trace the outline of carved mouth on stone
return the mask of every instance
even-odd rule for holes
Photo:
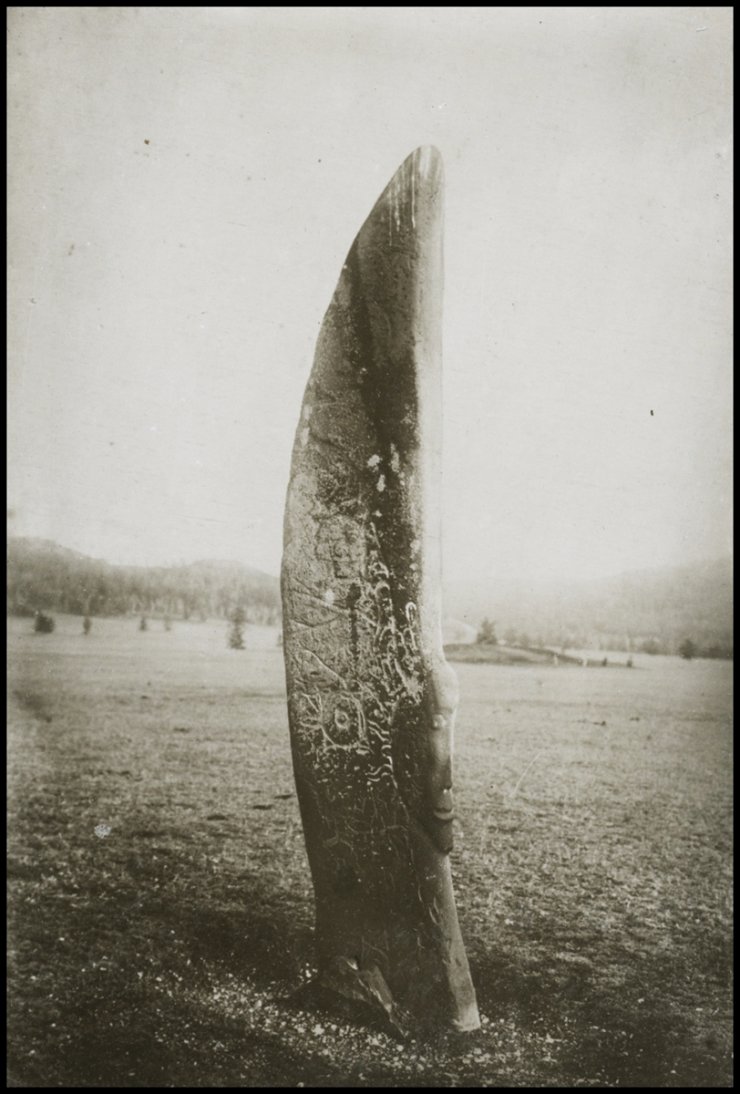
[[[435,809],[433,812],[434,816],[438,821],[445,822],[451,822],[454,818],[454,810],[452,809],[447,810],[439,809]]]

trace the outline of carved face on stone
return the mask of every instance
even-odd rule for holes
[[[459,695],[456,675],[447,663],[442,661],[431,670],[428,686],[426,753],[422,774],[423,785],[422,808],[423,812],[422,821],[436,846],[445,853],[452,849],[453,839],[454,802],[452,792],[452,754],[454,725]]]
[[[341,581],[356,579],[363,573],[365,558],[365,543],[362,531],[353,520],[336,520],[325,524],[319,528],[317,547],[317,557],[329,567],[333,576]]]

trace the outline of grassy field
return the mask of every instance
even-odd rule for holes
[[[9,1086],[72,1086],[730,1086],[731,850],[731,666],[725,663],[638,657],[633,672],[565,667],[456,664],[462,691],[456,758],[458,830],[452,861],[461,920],[484,1024],[480,1035],[402,1046],[387,1036],[310,1006],[298,989],[312,972],[312,894],[292,779],[282,661],[273,630],[248,629],[246,651],[227,650],[224,624],[175,623],[171,633],[155,620],[140,634],[135,620],[97,620],[84,638],[80,620],[60,617],[54,635],[34,636],[29,619],[10,621],[9,810],[10,944]]]

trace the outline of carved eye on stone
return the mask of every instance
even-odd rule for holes
[[[358,700],[348,694],[338,697],[331,719],[323,727],[325,739],[332,745],[343,748],[354,748],[365,738],[365,721],[363,709]]]

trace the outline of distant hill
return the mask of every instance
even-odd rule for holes
[[[28,615],[40,609],[80,614],[113,615],[126,613],[157,614],[185,618],[227,617],[238,606],[244,608],[248,622],[276,624],[280,617],[279,579],[236,562],[217,560],[204,560],[180,566],[145,567],[117,565],[89,557],[48,540],[16,537],[9,539],[7,547],[7,606],[9,614]]]
[[[445,610],[453,617],[477,627],[485,616],[495,622],[497,638],[525,646],[554,646],[581,649],[617,649],[675,653],[682,642],[690,638],[703,654],[713,656],[731,656],[733,648],[733,560],[726,558],[679,567],[629,572],[614,577],[582,582],[517,582],[501,580],[478,582],[450,582],[445,589]]]

